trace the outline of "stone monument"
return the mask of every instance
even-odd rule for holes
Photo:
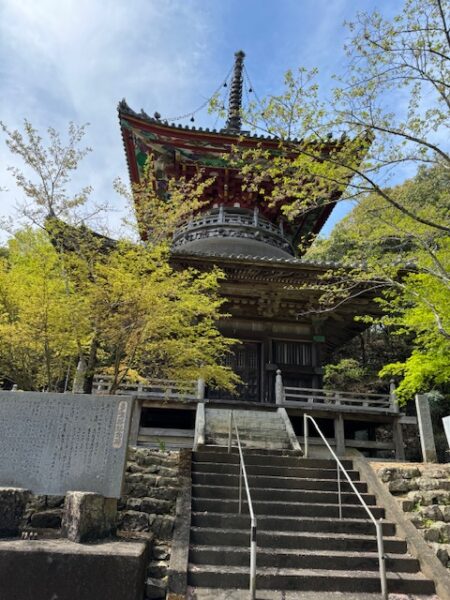
[[[29,392],[0,392],[0,486],[29,489],[33,494],[65,495],[67,491],[95,492],[109,498],[120,498],[127,451],[128,438],[133,402],[133,397],[117,396],[99,396]]]

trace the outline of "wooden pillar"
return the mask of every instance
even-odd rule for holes
[[[345,456],[345,439],[344,420],[342,414],[340,414],[335,418],[334,423],[335,440],[336,448],[336,454],[339,456]]]

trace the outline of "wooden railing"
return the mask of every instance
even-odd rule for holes
[[[147,379],[144,381],[137,381],[126,378],[119,386],[116,393],[119,394],[141,395],[147,397],[186,399],[186,400],[201,399],[202,390],[204,391],[204,385],[201,380],[185,383],[173,380],[163,379]],[[93,394],[106,395],[110,393],[113,377],[106,375],[95,375],[93,382]]]
[[[391,390],[390,394],[363,393],[355,392],[348,392],[335,390],[303,388],[283,385],[281,371],[278,370],[276,376],[276,403],[288,406],[301,406],[327,409],[329,407],[336,407],[336,409],[346,407],[362,411],[367,410],[378,412],[392,412],[397,413],[399,409],[395,397],[395,389],[391,384]]]

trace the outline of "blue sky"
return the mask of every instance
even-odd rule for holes
[[[340,71],[344,63],[343,44],[347,34],[342,22],[353,18],[357,10],[388,9],[399,8],[400,2],[362,0],[127,0],[0,0],[0,119],[11,128],[20,128],[26,117],[41,131],[50,125],[63,132],[69,121],[90,124],[85,143],[93,148],[73,178],[73,188],[93,185],[92,200],[109,201],[115,212],[109,218],[110,228],[118,230],[121,216],[126,212],[123,200],[114,193],[111,182],[118,176],[128,180],[116,109],[118,101],[124,97],[132,108],[153,114],[155,110],[168,117],[191,112],[210,96],[229,70],[235,50],[242,49],[247,53],[246,66],[259,96],[279,91],[284,71],[301,65],[319,68],[321,85],[330,86],[332,74]],[[0,216],[14,215],[14,206],[21,197],[5,167],[16,164],[0,140],[0,186],[8,190],[0,194]],[[326,232],[350,208],[347,204],[337,209],[327,225]],[[211,125],[210,117],[204,111],[196,117],[196,125]]]

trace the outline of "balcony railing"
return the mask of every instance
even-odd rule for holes
[[[144,381],[136,381],[126,377],[120,384],[115,394],[125,395],[135,395],[139,396],[169,399],[177,399],[194,400],[201,399],[202,385],[204,390],[204,384],[201,380],[185,383],[173,380],[163,379],[147,379]],[[113,381],[113,376],[103,375],[95,375],[93,382],[93,394],[109,395]]]
[[[391,387],[391,394],[386,394],[364,393],[322,389],[316,389],[288,386],[283,386],[281,371],[278,370],[276,376],[276,403],[280,405],[296,407],[302,407],[330,409],[346,409],[375,412],[384,412],[399,413],[399,408],[395,396],[395,388]]]

